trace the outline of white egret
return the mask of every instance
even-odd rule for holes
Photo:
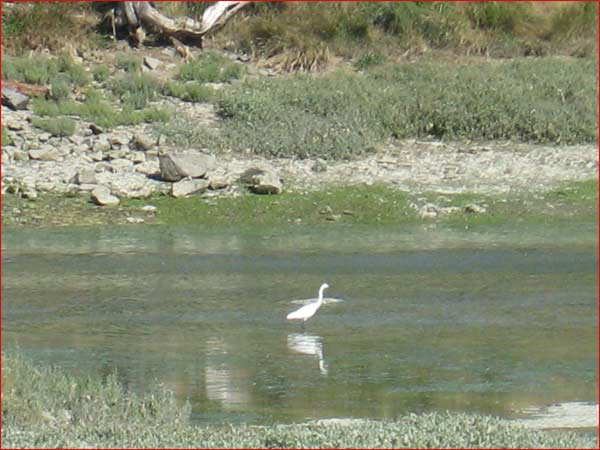
[[[325,283],[321,285],[319,290],[318,299],[316,302],[310,303],[288,314],[286,318],[289,320],[303,320],[302,325],[307,320],[313,316],[320,307],[323,301],[323,293],[325,289],[329,288],[329,284]]]

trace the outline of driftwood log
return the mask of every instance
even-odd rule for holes
[[[148,31],[156,31],[172,40],[173,44],[180,44],[177,39],[191,40],[196,42],[201,46],[202,37],[223,25],[239,10],[252,2],[248,1],[219,1],[205,10],[201,22],[188,17],[176,18],[171,18],[163,14],[156,9],[153,2],[147,2],[139,1],[135,2],[126,1],[117,4],[112,13],[113,36],[116,32],[116,27],[126,27],[137,46],[142,44]]]

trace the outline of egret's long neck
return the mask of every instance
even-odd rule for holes
[[[326,288],[326,286],[321,286],[321,288],[319,290],[318,303],[321,304],[323,300],[323,295],[324,291]]]

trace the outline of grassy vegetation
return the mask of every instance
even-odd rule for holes
[[[199,57],[188,63],[182,65],[179,69],[178,79],[185,81],[210,82],[227,82],[232,80],[239,79],[242,73],[242,65],[213,51],[207,51],[202,53]]]
[[[264,156],[339,159],[350,158],[368,153],[392,138],[418,137],[422,138],[488,140],[505,139],[539,143],[567,143],[595,142],[597,138],[597,103],[596,98],[597,62],[592,59],[519,59],[507,62],[458,64],[423,61],[412,64],[367,65],[363,74],[341,70],[319,77],[303,74],[247,80],[224,91],[216,104],[223,120],[219,131],[198,129],[191,134],[187,125],[179,132],[176,124],[171,124],[165,134],[175,142],[191,145],[202,145],[209,141],[214,148],[242,151],[248,149]]]
[[[116,60],[115,64],[117,68],[129,73],[136,73],[141,72],[142,64],[142,59],[139,57],[135,57],[128,53],[120,53],[116,55]]]
[[[158,108],[149,108],[139,111],[147,106],[148,101],[155,99],[162,87],[160,83],[148,75],[129,74],[112,80],[109,87],[111,91],[107,93],[90,87],[91,78],[82,65],[74,63],[68,55],[60,55],[56,57],[4,57],[2,64],[2,79],[11,79],[34,84],[49,84],[51,88],[50,98],[36,98],[33,102],[33,111],[40,116],[46,116],[53,119],[38,119],[35,125],[58,135],[70,135],[73,131],[72,120],[63,116],[77,116],[103,127],[111,128],[120,125],[130,125],[144,122],[165,121],[170,118],[170,111]],[[94,80],[108,80],[107,68],[96,68],[93,73]],[[77,88],[85,92],[85,101],[76,101],[71,93]],[[118,101],[113,100],[113,96],[117,97]]]
[[[557,3],[539,2],[506,3],[502,2],[476,2],[461,4],[438,2],[369,2],[312,4],[307,2],[295,2],[290,4],[258,2],[244,10],[216,36],[214,43],[217,47],[234,49],[269,58],[284,53],[300,56],[325,44],[334,54],[351,58],[359,57],[365,50],[376,51],[391,55],[401,55],[406,52],[418,54],[432,50],[447,50],[459,54],[484,54],[494,56],[545,55],[558,53],[577,56],[594,55],[597,51],[597,4],[590,2]],[[10,54],[18,54],[33,48],[59,49],[75,41],[78,46],[97,46],[102,41],[94,31],[94,26],[107,10],[106,2],[87,3],[83,2],[69,5],[40,4],[3,8],[3,48]],[[200,18],[208,4],[203,2],[161,2],[157,7],[172,16],[189,16]],[[135,64],[123,61],[126,66],[135,70]]]
[[[41,56],[29,57],[18,57],[4,56],[2,60],[2,78],[17,80],[23,82],[35,84],[48,85],[60,80],[73,86],[80,87],[87,85],[90,81],[90,77],[82,66],[73,62],[72,58],[65,54],[61,54],[56,57],[45,57]]]
[[[141,122],[168,121],[171,112],[161,108],[148,108],[148,104],[163,95],[177,97],[189,102],[204,102],[216,99],[215,90],[203,84],[210,81],[226,82],[239,78],[242,73],[241,65],[213,52],[207,52],[196,60],[181,66],[179,77],[182,81],[172,81],[164,82],[149,74],[140,73],[141,60],[134,58],[126,58],[123,53],[117,57],[117,66],[122,68],[125,73],[111,78],[109,69],[105,66],[95,66],[92,71],[93,80],[102,84],[101,90],[90,86],[91,78],[82,66],[74,63],[70,57],[65,55],[50,58],[6,57],[2,66],[2,78],[37,84],[51,84],[51,94],[48,99],[38,98],[33,103],[34,112],[39,115],[54,118],[64,116],[77,116],[92,122],[101,127],[110,128],[121,125],[134,125]],[[38,127],[45,129],[49,128],[57,129],[57,125],[64,125],[69,120],[63,117],[59,120],[38,120]],[[72,93],[77,88],[84,93],[84,100],[75,100]]]
[[[137,75],[129,75],[117,77],[110,82],[110,88],[113,94],[120,100],[121,104],[129,106],[137,110],[145,108],[149,102],[155,100],[162,88],[161,84],[154,76],[147,74],[139,74]]]
[[[2,126],[2,130],[1,139],[2,146],[12,144],[12,140],[8,131],[6,127]]]
[[[34,112],[41,116],[55,117],[68,116],[77,116],[84,120],[90,121],[101,127],[112,128],[121,125],[133,125],[145,122],[164,122],[170,119],[170,112],[163,108],[148,108],[141,110],[134,110],[132,106],[125,105],[118,110],[114,105],[98,96],[88,94],[86,101],[82,102],[78,102],[74,100],[55,101],[42,99],[35,99],[33,103]]]
[[[177,199],[157,197],[150,202],[157,207],[157,217],[160,223],[175,225],[192,225],[196,224],[219,225],[235,224],[251,226],[267,226],[293,224],[313,225],[336,222],[346,224],[377,225],[395,225],[428,221],[419,216],[418,207],[428,203],[433,203],[441,207],[457,206],[457,212],[437,218],[436,221],[451,225],[470,226],[521,221],[545,223],[554,220],[568,220],[574,216],[594,220],[597,216],[598,182],[594,180],[589,182],[572,183],[557,190],[535,196],[531,194],[514,195],[510,198],[496,196],[469,194],[440,195],[434,192],[417,196],[383,186],[369,186],[337,187],[309,193],[287,193],[277,196],[250,196],[222,199],[215,203],[200,197]],[[474,203],[487,206],[486,214],[473,214],[465,211],[465,207]],[[148,201],[129,200],[124,204],[133,207],[140,207]]]
[[[533,142],[567,143],[590,142],[597,140],[597,59],[519,59],[503,62],[480,62],[467,58],[459,64],[424,58],[414,64],[398,64],[399,52],[427,48],[448,49],[460,53],[490,53],[503,47],[507,57],[523,54],[543,54],[554,45],[595,45],[597,5],[590,3],[542,7],[532,3],[387,3],[256,4],[243,13],[248,16],[218,34],[253,54],[268,57],[283,55],[278,61],[290,68],[321,66],[332,52],[353,59],[354,66],[363,73],[341,69],[323,76],[298,75],[278,78],[253,78],[216,93],[202,83],[232,81],[244,76],[243,65],[210,50],[179,68],[176,81],[162,82],[141,72],[142,59],[128,52],[117,53],[115,65],[125,72],[111,80],[108,68],[100,66],[92,69],[93,79],[102,84],[101,92],[93,92],[90,73],[65,54],[54,58],[5,56],[2,66],[2,77],[51,86],[51,99],[35,101],[33,110],[41,116],[78,116],[107,128],[146,121],[165,121],[169,112],[158,110],[145,111],[147,104],[165,94],[193,102],[214,102],[224,120],[218,133],[169,122],[163,133],[176,144],[203,145],[209,142],[219,149],[250,150],[266,156],[320,157],[331,159],[351,158],[371,151],[391,138],[428,137],[439,139],[510,139]],[[6,39],[16,42],[22,39],[18,4],[3,15],[3,20],[10,25]],[[200,15],[207,5],[161,5],[170,13]],[[37,15],[50,14],[54,5],[34,6]],[[73,100],[73,90],[86,94],[86,101]],[[92,13],[79,4],[74,11]]]
[[[93,78],[96,81],[100,83],[107,81],[110,75],[110,69],[105,65],[101,65],[94,67],[92,72]]]
[[[215,100],[217,97],[216,91],[212,88],[200,82],[184,82],[170,81],[165,84],[163,88],[163,93],[168,96],[175,97],[187,102],[209,102]]]
[[[47,48],[53,51],[59,51],[75,42],[80,45],[93,46],[97,45],[98,39],[93,26],[94,15],[91,13],[90,4],[86,2],[70,3],[31,3],[24,5],[10,5],[4,4],[2,9],[2,43],[3,51],[10,55],[21,54],[32,49],[40,49]],[[3,66],[5,57],[3,53]]]
[[[376,421],[356,422],[350,430],[348,426],[311,424],[260,426],[235,425],[193,426],[189,423],[190,409],[188,405],[179,406],[171,393],[159,387],[142,397],[128,392],[119,384],[117,375],[113,374],[103,380],[97,377],[76,378],[56,368],[40,367],[17,355],[2,353],[2,442],[4,448],[81,447],[112,447],[155,448],[191,447],[214,448],[310,448],[329,447],[362,448],[388,447],[435,448],[443,447],[564,448],[596,448],[596,440],[567,432],[553,433],[526,430],[501,419],[463,414],[435,413],[406,416],[394,422]]]
[[[146,224],[234,226],[250,227],[329,224],[385,226],[434,222],[460,228],[512,223],[516,226],[522,223],[541,224],[574,220],[597,221],[598,180],[570,183],[547,192],[514,194],[510,197],[473,194],[441,194],[435,193],[411,194],[383,186],[365,186],[333,187],[309,193],[288,192],[275,196],[259,196],[250,194],[234,198],[211,199],[200,196],[178,199],[160,195],[147,199],[123,199],[117,208],[104,208],[94,205],[87,196],[75,195],[71,197],[45,193],[32,202],[15,195],[5,195],[2,200],[2,223],[6,226],[45,226],[127,224],[130,218],[142,218]],[[456,212],[441,215],[433,219],[422,219],[419,214],[419,208],[428,203],[433,203],[441,208],[454,207]],[[466,207],[471,204],[485,205],[487,212],[480,214],[467,212]],[[142,207],[149,204],[157,206],[156,213],[143,211]],[[20,187],[16,186],[10,190],[18,191]]]
[[[76,127],[76,123],[74,120],[62,117],[53,118],[45,119],[34,117],[32,120],[32,124],[36,127],[41,129],[50,133],[54,136],[61,137],[66,137],[71,136],[75,133]]]
[[[354,58],[366,49],[397,56],[406,52],[418,54],[432,50],[447,50],[459,54],[482,54],[496,56],[544,55],[557,53],[581,56],[596,54],[597,40],[597,5],[583,3],[551,5],[539,5],[532,2],[519,3],[479,2],[456,4],[441,2],[397,2],[334,4],[322,5],[301,2],[292,4],[258,4],[245,13],[250,19],[227,25],[222,37],[242,51],[268,57],[284,52],[300,54],[316,47],[323,42],[335,53],[342,56]]]

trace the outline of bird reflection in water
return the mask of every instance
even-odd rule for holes
[[[319,370],[322,375],[328,375],[328,366],[324,358],[323,351],[323,344],[322,339],[320,336],[298,333],[288,334],[287,341],[288,348],[299,353],[315,356],[318,358],[319,364]]]
[[[249,404],[250,400],[248,381],[248,374],[243,369],[231,365],[227,356],[229,352],[228,346],[224,340],[217,337],[207,339],[207,354],[205,370],[205,380],[206,394],[208,399],[218,402],[226,409],[238,409],[243,405]]]

